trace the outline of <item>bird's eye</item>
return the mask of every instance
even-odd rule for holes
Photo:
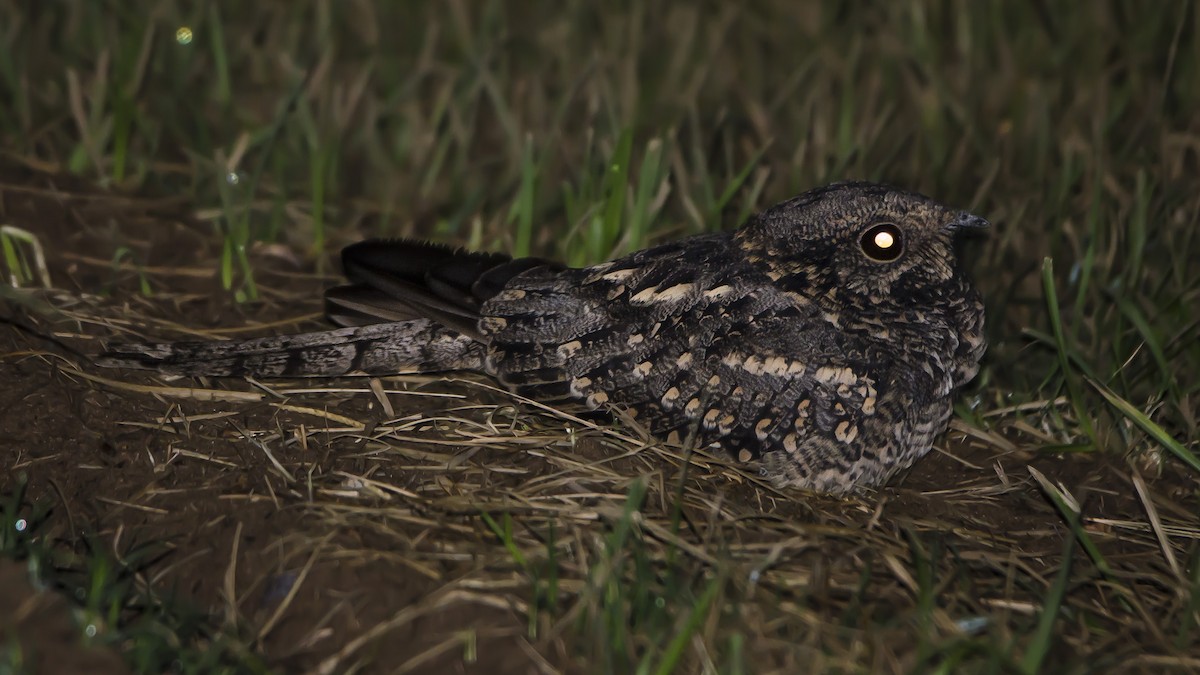
[[[901,230],[895,223],[880,223],[867,228],[863,233],[860,240],[860,246],[867,257],[877,262],[890,262],[895,260],[902,254],[904,247],[903,235]]]

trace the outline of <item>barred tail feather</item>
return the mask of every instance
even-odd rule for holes
[[[219,341],[116,345],[96,360],[103,367],[150,370],[165,374],[194,376],[311,377],[326,377],[357,374],[374,375],[462,370],[482,370],[484,349],[478,341],[425,319],[357,326],[327,331],[232,341]]]

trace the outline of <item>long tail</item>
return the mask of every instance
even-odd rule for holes
[[[327,377],[356,374],[381,375],[483,369],[484,348],[478,341],[424,319],[417,319],[300,334],[259,338],[240,341],[220,341],[117,345],[97,359],[96,363],[104,367],[151,370],[166,374],[194,376]]]
[[[326,314],[339,329],[312,333],[236,341],[120,345],[101,355],[96,362],[105,367],[141,369],[188,376],[327,377],[351,374],[378,375],[484,369],[485,344],[477,326],[481,306],[515,276],[536,267],[562,268],[554,263],[536,258],[513,259],[504,254],[469,252],[441,245],[403,240],[369,240],[346,247],[341,258],[349,284],[329,289],[326,294]]]

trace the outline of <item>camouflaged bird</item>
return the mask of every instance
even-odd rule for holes
[[[875,183],[839,183],[807,192],[756,215],[735,232],[696,236],[586,268],[569,268],[545,260],[465,251],[411,241],[365,241],[343,250],[344,271],[351,284],[327,291],[327,314],[340,330],[242,341],[121,346],[104,356],[103,364],[187,375],[322,376],[473,370],[489,374],[517,393],[552,404],[581,404],[589,409],[622,408],[662,438],[677,440],[695,429],[699,443],[754,465],[777,484],[835,493],[881,483],[926,453],[951,416],[953,392],[976,374],[984,346],[982,301],[957,266],[952,243],[958,231],[987,225],[983,218],[946,207],[926,197]]]

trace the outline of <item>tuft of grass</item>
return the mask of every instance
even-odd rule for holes
[[[1048,257],[1043,261],[1043,284],[1051,326],[1054,332],[1054,342],[1059,358],[1059,366],[1065,388],[1076,413],[1078,422],[1093,449],[1100,449],[1101,445],[1097,436],[1087,404],[1082,398],[1078,380],[1071,368],[1071,355],[1068,350],[1058,299],[1053,279],[1053,266],[1052,259]]]
[[[57,542],[45,536],[52,509],[47,502],[29,503],[26,498],[27,482],[19,475],[11,492],[0,496],[0,555],[27,565],[32,582],[44,592],[57,592],[73,604],[79,643],[104,645],[117,649],[136,672],[223,673],[267,673],[266,665],[234,634],[221,632],[210,616],[167,594],[145,586],[141,573],[161,560],[161,549],[153,545],[132,546],[117,560],[105,552],[102,544],[85,538],[77,542]],[[21,673],[22,649],[15,641],[4,649],[0,662]]]
[[[480,516],[517,566],[526,576],[535,596],[530,606],[528,637],[541,638],[540,632],[559,635],[568,625],[577,635],[589,637],[580,646],[579,660],[595,665],[598,672],[666,675],[684,666],[688,646],[707,621],[719,620],[733,649],[725,658],[726,672],[741,672],[746,665],[739,646],[742,639],[731,619],[713,605],[725,592],[727,571],[699,575],[686,564],[676,564],[677,550],[669,544],[665,548],[648,539],[640,526],[648,486],[645,478],[632,481],[620,511],[615,513],[600,541],[585,554],[593,560],[582,587],[574,595],[565,593],[557,582],[571,573],[561,566],[553,522],[544,535],[544,555],[528,556],[514,537],[512,517],[506,513],[498,520],[486,512]]]
[[[4,264],[6,281],[11,287],[18,288],[37,281],[43,288],[50,289],[52,285],[43,249],[37,237],[27,230],[11,225],[1,225],[0,230],[0,252]],[[30,253],[26,253],[27,248]]]

